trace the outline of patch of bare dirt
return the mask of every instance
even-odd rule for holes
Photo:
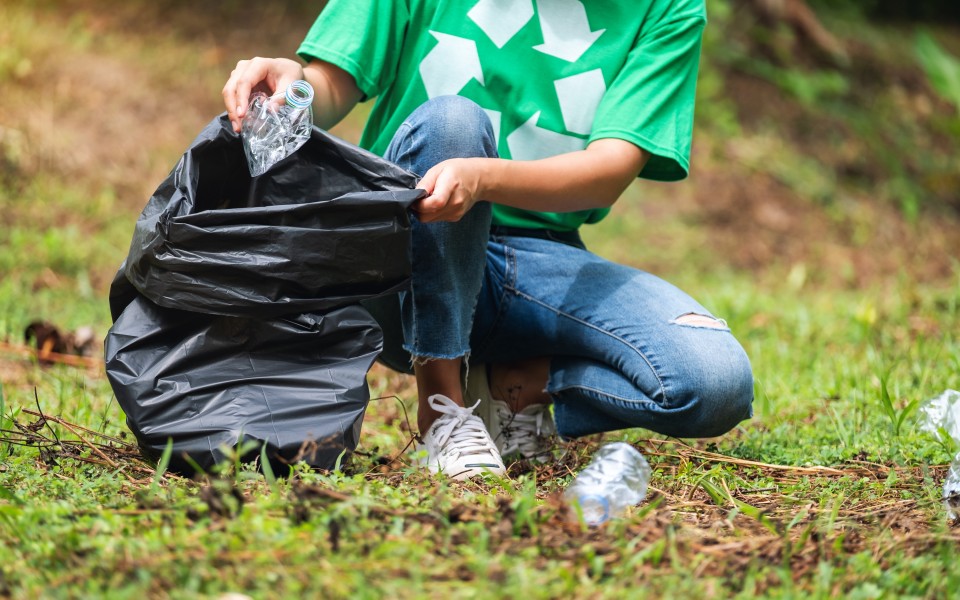
[[[960,255],[960,236],[956,235],[960,222],[955,214],[923,214],[914,224],[906,221],[896,208],[863,198],[844,198],[832,217],[828,208],[814,205],[764,174],[746,174],[741,178],[701,172],[697,177],[698,187],[705,191],[694,196],[697,217],[701,221],[710,244],[735,267],[750,270],[763,270],[772,265],[804,264],[814,279],[829,284],[853,287],[869,286],[907,272],[917,281],[940,281],[953,276],[956,256]]]
[[[5,99],[13,109],[0,118],[0,131],[19,145],[16,164],[0,165],[0,172],[32,176],[51,171],[93,190],[112,187],[129,207],[141,207],[200,129],[223,110],[219,90],[238,60],[258,55],[291,56],[320,7],[248,3],[198,5],[174,0],[156,3],[66,1],[37,9],[38,26],[64,31],[66,40],[73,37],[110,40],[64,51],[38,53],[31,57],[29,72],[6,84]]]
[[[715,140],[698,137],[700,156],[695,157],[690,186],[670,208],[701,226],[708,245],[737,268],[762,271],[772,265],[804,265],[812,276],[829,284],[863,287],[907,273],[916,281],[948,281],[957,275],[955,257],[960,255],[960,163],[956,162],[957,140],[942,123],[956,110],[936,94],[912,56],[901,56],[859,40],[843,37],[850,64],[824,69],[803,56],[791,57],[798,62],[784,68],[812,81],[832,69],[846,81],[846,91],[825,95],[821,103],[805,104],[767,79],[735,70],[724,73],[725,95],[733,100],[745,140]],[[790,155],[809,159],[808,172],[778,173],[777,163]],[[903,207],[914,201],[919,207],[916,218],[909,217]]]

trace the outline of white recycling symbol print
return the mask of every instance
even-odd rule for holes
[[[419,68],[429,98],[445,95],[454,95],[460,92],[470,80],[477,79],[482,86],[484,82],[479,56],[475,41],[438,32],[430,31],[431,35],[439,42],[422,61]]]
[[[480,0],[467,12],[467,17],[481,29],[499,50],[534,18],[534,3],[544,42],[531,49],[573,64],[605,33],[605,28],[592,32],[582,0]],[[425,57],[418,68],[429,98],[457,94],[474,79],[481,85],[485,83],[476,41],[435,31],[429,31],[438,43]],[[566,131],[580,135],[589,135],[597,108],[607,88],[600,68],[553,81]],[[538,122],[542,112],[538,111],[506,137],[512,159],[533,160],[585,148],[585,139],[539,127]],[[499,111],[484,108],[491,120],[499,143],[502,115]]]
[[[486,34],[497,47],[501,48],[530,21],[534,13],[532,0],[480,0],[467,14]]]
[[[589,135],[591,131],[595,114],[606,88],[603,75],[600,68],[553,81],[557,93],[566,130],[583,135]]]
[[[537,7],[545,43],[534,47],[534,49],[570,62],[576,62],[606,30],[591,32],[585,8],[580,0],[537,0]]]

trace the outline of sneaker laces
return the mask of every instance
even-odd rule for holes
[[[442,454],[454,457],[484,453],[488,454],[499,455],[481,419],[472,413],[480,403],[479,399],[472,407],[461,407],[445,396],[439,394],[428,397],[428,405],[441,415],[430,430],[437,446]]]
[[[502,425],[501,434],[503,441],[502,454],[505,456],[519,452],[524,456],[533,456],[542,452],[544,448],[543,422],[549,410],[549,405],[531,405],[519,412],[513,412],[507,405],[503,404],[495,409]]]

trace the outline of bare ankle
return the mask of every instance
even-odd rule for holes
[[[452,400],[462,406],[463,402],[460,384],[460,370],[463,359],[432,359],[418,362],[413,366],[418,390],[418,411],[417,420],[420,433],[424,435],[440,414],[431,408],[428,401],[430,396],[440,394]]]
[[[544,390],[546,385],[549,369],[549,357],[532,359],[509,363],[497,363],[488,365],[488,380],[491,392],[493,398],[507,403],[514,412],[519,412],[532,404],[549,404],[552,399]]]

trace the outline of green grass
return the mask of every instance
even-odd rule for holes
[[[755,417],[718,440],[674,440],[639,429],[591,437],[560,447],[553,465],[512,465],[509,478],[463,483],[428,478],[404,462],[415,406],[412,380],[377,367],[370,373],[371,401],[357,454],[336,473],[297,469],[278,480],[232,462],[203,480],[185,480],[140,460],[105,377],[99,370],[46,366],[0,349],[0,598],[215,598],[231,590],[255,597],[597,598],[654,597],[679,598],[946,598],[960,588],[960,536],[946,522],[941,502],[943,477],[956,448],[918,430],[918,405],[949,388],[960,389],[960,267],[936,277],[919,277],[908,267],[862,279],[828,272],[832,238],[810,241],[809,256],[746,270],[711,246],[708,224],[694,211],[665,211],[663,207],[697,192],[697,179],[681,186],[635,186],[607,220],[584,234],[597,253],[664,275],[727,321],[751,357],[756,377]],[[119,61],[145,90],[127,99],[132,107],[151,102],[170,128],[145,128],[143,152],[119,153],[107,175],[87,172],[62,153],[59,137],[75,140],[70,118],[46,138],[31,123],[0,114],[0,340],[17,345],[28,322],[41,317],[69,330],[91,324],[102,337],[109,326],[106,289],[126,251],[136,214],[196,131],[217,111],[216,85],[247,39],[222,42],[221,57],[197,61],[202,52],[186,36],[166,35],[177,24],[151,22],[146,43],[109,20],[117,16],[92,7],[69,18],[16,1],[0,10],[9,28],[0,34],[0,81],[14,107],[31,99],[30,75],[53,75],[57,56],[83,62]],[[828,211],[822,222],[853,230],[853,245],[876,230],[875,213],[842,213],[843,183],[766,130],[750,132],[730,123],[734,109],[728,103],[706,112],[714,130],[738,134],[729,147],[747,172],[768,175],[800,194],[810,211]],[[558,496],[600,442],[630,440],[645,454],[654,471],[648,500],[603,528],[587,529],[570,520]],[[194,108],[180,112],[162,109],[190,90]],[[364,106],[339,133],[354,140]],[[722,79],[707,72],[708,93],[722,97]],[[304,25],[287,16],[270,23],[278,31]],[[718,172],[729,157],[699,157]],[[704,146],[717,153],[724,143],[707,137]],[[54,94],[55,107],[69,99]]]
[[[918,429],[911,406],[956,385],[960,364],[958,285],[901,287],[884,293],[796,290],[765,284],[761,290],[745,275],[707,276],[694,270],[682,277],[738,332],[754,364],[757,380],[756,416],[726,437],[690,446],[637,430],[605,435],[637,443],[654,467],[652,500],[602,530],[588,531],[564,524],[556,497],[570,476],[553,466],[519,473],[511,479],[465,484],[431,480],[398,461],[384,468],[375,457],[399,455],[409,439],[400,402],[413,415],[409,382],[377,368],[371,379],[375,395],[400,391],[401,396],[372,402],[358,454],[342,473],[298,472],[271,485],[248,468],[229,468],[208,483],[152,475],[125,459],[120,470],[71,457],[98,458],[62,425],[50,425],[64,445],[44,452],[21,446],[1,444],[0,538],[10,550],[0,572],[14,597],[143,596],[195,597],[236,590],[258,597],[294,597],[322,592],[330,597],[518,597],[622,597],[636,587],[667,597],[772,596],[943,597],[958,584],[956,535],[947,527],[939,500],[949,449]],[[31,367],[22,383],[4,386],[5,413],[22,424],[33,423],[34,387],[44,412],[110,435],[123,435],[122,418],[102,377],[68,368]],[[601,440],[595,438],[570,446],[560,460],[575,472]],[[342,494],[301,499],[305,485]],[[936,331],[921,335],[910,326],[930,320]],[[245,496],[242,508],[231,505],[234,486]],[[55,439],[45,427],[37,433]]]

